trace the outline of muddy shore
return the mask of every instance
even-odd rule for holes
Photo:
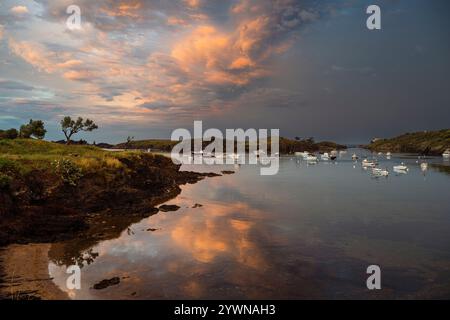
[[[207,177],[220,176],[212,173],[200,173],[180,171],[180,166],[173,164],[170,159],[160,156],[140,156],[134,159],[125,158],[121,160],[124,165],[119,171],[105,170],[90,173],[84,176],[76,187],[62,184],[56,177],[46,171],[37,171],[23,179],[17,178],[11,190],[0,192],[1,209],[0,215],[0,298],[21,299],[64,299],[68,296],[57,288],[49,277],[48,268],[49,255],[55,254],[52,243],[67,241],[74,239],[83,239],[83,248],[79,248],[80,252],[94,245],[100,241],[117,237],[131,224],[137,222],[159,212],[157,206],[175,197],[181,192],[180,185],[195,183]],[[60,261],[70,265],[78,261]],[[78,255],[75,251],[70,259]],[[34,244],[25,246],[19,244]]]

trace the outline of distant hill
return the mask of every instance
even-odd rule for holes
[[[280,153],[285,154],[304,151],[315,152],[329,152],[332,150],[339,150],[346,149],[346,146],[327,141],[317,143],[309,139],[303,140],[294,140],[281,137],[279,147]],[[114,148],[123,149],[144,149],[142,150],[150,149],[153,151],[159,151],[170,152],[172,149],[178,142],[169,140],[159,139],[152,139],[148,140],[144,140],[134,141],[117,144]],[[203,141],[203,149],[211,142]],[[268,147],[270,151],[270,139],[269,137]],[[224,140],[224,145],[225,147],[226,140]]]
[[[441,155],[446,149],[450,148],[450,128],[437,131],[427,131],[423,132],[407,133],[394,138],[386,139],[380,139],[367,145],[366,148],[372,151],[381,152],[410,153],[414,153],[426,155]]]
[[[147,150],[148,149],[159,151],[170,152],[172,149],[178,142],[164,139],[150,139],[146,140],[140,140],[128,142],[120,143],[114,146],[114,148],[123,149]]]

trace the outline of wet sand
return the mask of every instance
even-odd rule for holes
[[[0,297],[16,300],[21,299],[66,300],[69,297],[55,285],[49,275],[48,266],[48,254],[51,244],[32,244],[28,245],[11,245],[5,248],[0,251],[0,266],[2,273],[6,275],[3,280],[4,282],[0,287]]]

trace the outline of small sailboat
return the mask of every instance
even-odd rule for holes
[[[255,152],[254,150],[254,154],[256,157],[260,157],[266,154],[265,153],[265,152],[261,150],[256,150]]]
[[[193,155],[198,156],[203,155],[204,151],[203,153],[203,150],[199,150],[201,151],[193,151]]]
[[[393,168],[395,172],[400,173],[405,173],[409,171],[409,168],[403,163],[401,163],[401,165],[394,166]]]
[[[262,156],[264,157],[260,157],[259,160],[262,165],[268,165],[270,164],[272,159],[269,157]]]
[[[362,162],[362,166],[365,167],[375,167],[376,165],[377,164],[373,161],[370,161],[366,159],[365,158]]]
[[[443,158],[448,159],[450,158],[450,149],[448,149],[442,154]]]
[[[377,168],[373,168],[372,170],[372,174],[375,176],[388,176],[389,174],[388,170],[386,169]]]
[[[232,154],[227,155],[228,157],[234,160],[239,160],[240,157],[239,154],[232,153]]]
[[[428,163],[424,162],[420,164],[421,170],[421,171],[425,172],[423,171],[427,171],[428,167]]]

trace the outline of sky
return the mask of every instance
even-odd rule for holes
[[[31,118],[43,120],[48,131],[47,140],[58,140],[64,137],[59,128],[59,121],[65,116],[92,118],[99,126],[99,130],[76,136],[90,141],[115,143],[124,141],[129,135],[137,139],[154,138],[168,138],[175,128],[193,128],[193,120],[203,120],[203,128],[255,128],[278,129],[283,137],[312,137],[344,143],[364,143],[375,137],[387,137],[414,131],[450,128],[450,18],[450,3],[446,0],[338,0],[334,1],[294,0],[0,0],[0,129],[17,128]],[[368,30],[366,9],[371,3],[381,7],[381,30]],[[77,5],[81,10],[81,28],[73,31],[66,26],[69,5]]]

